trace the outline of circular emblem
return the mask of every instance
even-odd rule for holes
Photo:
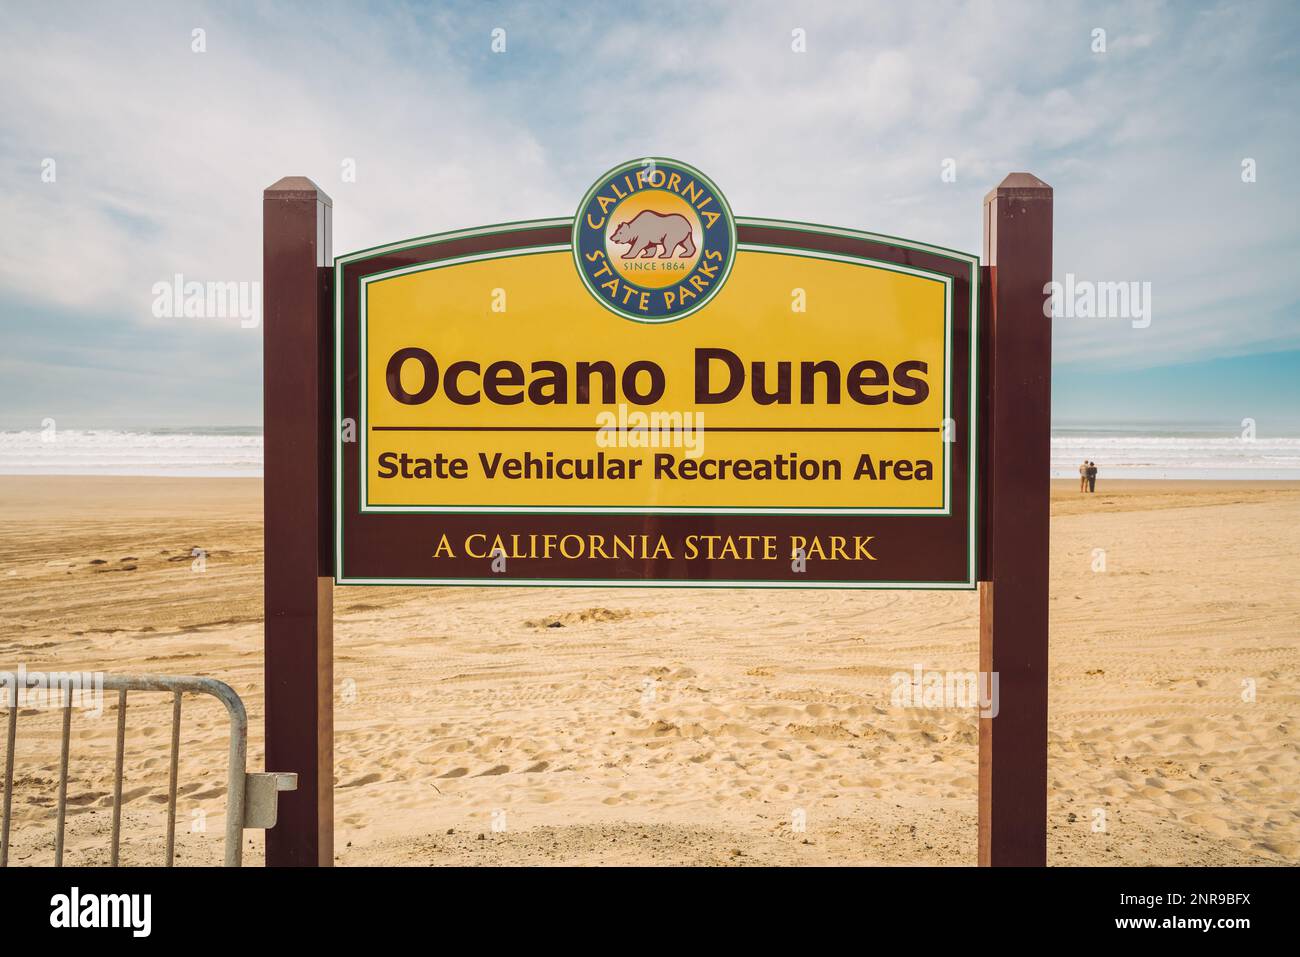
[[[716,295],[729,275],[735,257],[736,232],[731,210],[715,184],[695,168],[670,158],[647,158],[624,163],[600,177],[583,199],[573,223],[572,246],[578,272],[590,293],[612,312],[640,323],[673,322],[700,309]]]

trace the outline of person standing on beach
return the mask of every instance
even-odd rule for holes
[[[1087,473],[1089,464],[1086,459],[1079,467],[1080,483],[1080,492],[1085,492],[1087,489]]]
[[[1097,473],[1098,469],[1093,461],[1088,461],[1087,466],[1086,473],[1087,489],[1089,493],[1095,492],[1095,488]]]

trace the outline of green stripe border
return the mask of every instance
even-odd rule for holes
[[[959,582],[880,582],[677,580],[530,579],[380,578],[347,578],[344,573],[341,414],[343,407],[342,366],[343,268],[380,255],[458,239],[506,232],[568,227],[571,236],[573,218],[564,217],[516,221],[442,232],[362,249],[335,258],[335,360],[336,440],[334,444],[335,500],[335,584],[371,586],[429,585],[477,587],[581,587],[626,588],[664,587],[717,588],[907,590],[969,590],[976,587],[976,555],[978,546],[979,402],[979,300],[981,283],[979,256],[953,249],[883,234],[807,222],[756,217],[734,217],[734,225],[789,229],[805,233],[839,236],[924,252],[960,263],[968,268],[969,293],[969,451],[967,548],[967,579]],[[777,246],[747,241],[745,247]],[[946,360],[946,368],[951,369],[950,355]],[[946,401],[952,389],[945,387]],[[945,482],[949,472],[945,458]],[[511,249],[537,248],[526,246]]]

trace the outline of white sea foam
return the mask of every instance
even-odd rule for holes
[[[263,463],[262,435],[254,429],[232,429],[203,432],[91,430],[60,429],[52,432],[32,431],[0,431],[0,474],[142,475],[203,476],[261,476]]]
[[[1300,479],[1300,438],[1259,436],[1250,439],[1219,433],[1188,433],[1150,434],[1077,430],[1060,430],[1051,437],[1051,473],[1057,477],[1077,477],[1079,464],[1085,459],[1096,461],[1102,476],[1155,478]]]

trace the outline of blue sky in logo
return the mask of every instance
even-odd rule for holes
[[[740,216],[774,216],[862,228],[979,252],[981,197],[1010,170],[1030,170],[1056,187],[1055,276],[1091,282],[1151,282],[1151,321],[1057,319],[1054,334],[1057,422],[1267,422],[1300,430],[1300,193],[1292,173],[1300,147],[1300,7],[1293,3],[1145,4],[745,4],[696,2],[642,8],[498,3],[357,5],[45,4],[10,7],[0,49],[0,428],[34,428],[51,416],[64,427],[253,424],[260,422],[260,332],[231,319],[157,319],[150,311],[158,281],[259,282],[261,190],[284,174],[311,175],[335,200],[335,253],[440,230],[525,218],[567,215],[600,172],[637,155],[675,155],[709,173]],[[1242,183],[1243,159],[1256,161],[1257,182]],[[205,30],[206,53],[192,52],[192,30]],[[491,52],[495,28],[505,29],[506,53]],[[806,31],[806,53],[791,50],[794,29]],[[1096,28],[1106,30],[1106,53],[1092,52]],[[44,159],[56,161],[56,181],[42,182]],[[955,160],[956,182],[942,180],[944,160]],[[345,161],[355,161],[355,183],[343,180]]]

